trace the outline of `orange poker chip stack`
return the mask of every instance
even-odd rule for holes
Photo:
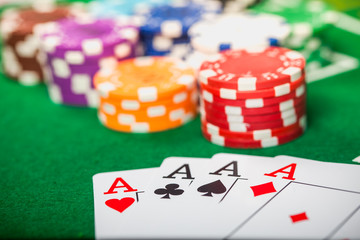
[[[119,62],[115,67],[102,69],[94,76],[94,84],[100,96],[100,103],[98,111],[98,116],[101,123],[105,126],[111,129],[123,132],[135,132],[139,133],[163,131],[181,126],[196,116],[197,112],[197,94],[195,73],[192,68],[188,67],[184,62],[167,57],[140,57]]]

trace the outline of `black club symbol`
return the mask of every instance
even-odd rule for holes
[[[161,198],[164,199],[170,199],[170,195],[179,195],[183,194],[184,190],[180,189],[179,188],[178,190],[179,186],[178,184],[169,184],[164,187],[166,188],[160,188],[155,190],[154,193],[158,195],[165,195]]]

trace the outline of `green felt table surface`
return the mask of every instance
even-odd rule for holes
[[[209,157],[220,152],[267,156],[288,155],[328,162],[355,164],[352,160],[360,154],[360,68],[357,69],[308,84],[307,100],[308,128],[303,136],[287,144],[270,148],[250,150],[224,148],[210,143],[203,138],[201,134],[199,117],[182,127],[169,131],[151,134],[130,134],[115,132],[107,129],[99,123],[95,109],[90,109],[57,105],[50,101],[45,86],[24,87],[0,74],[0,157],[1,161],[0,174],[0,238],[94,238],[94,217],[92,183],[92,176],[97,173],[159,166],[164,158],[171,156],[200,157]],[[336,29],[331,29],[323,36],[337,50],[360,58],[359,36]]]

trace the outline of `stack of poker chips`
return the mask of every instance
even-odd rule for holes
[[[237,148],[260,148],[274,146],[288,142],[300,136],[306,128],[306,96],[305,75],[304,71],[305,61],[302,55],[295,51],[278,47],[270,47],[266,48],[255,48],[251,50],[232,50],[224,51],[211,61],[204,62],[199,71],[199,78],[201,89],[201,112],[202,130],[204,137],[213,143],[223,146]]]
[[[182,58],[190,52],[188,30],[193,24],[202,19],[211,19],[221,11],[221,6],[220,2],[214,1],[189,1],[184,0],[180,1],[173,1],[165,5],[160,5],[154,6],[148,10],[136,15],[141,21],[140,33],[144,46],[144,51],[145,55],[163,56],[168,55],[173,57]]]
[[[274,46],[282,46],[285,40],[289,37],[290,31],[290,25],[286,23],[285,19],[279,16],[263,13],[259,14],[251,13],[236,13],[232,14],[219,15],[211,19],[203,20],[196,23],[189,29],[188,33],[191,40],[191,47],[195,50],[185,58],[187,62],[196,69],[198,69],[203,61],[210,58],[215,54],[224,50],[233,49],[241,49]]]
[[[22,85],[33,85],[41,82],[44,78],[41,61],[41,55],[39,55],[39,40],[37,35],[41,33],[47,25],[51,27],[51,22],[68,17],[73,16],[75,8],[69,7],[50,7],[52,8],[38,9],[29,8],[17,10],[13,9],[8,9],[2,14],[1,29],[1,35],[3,39],[3,61],[4,73],[11,78],[18,80]]]
[[[42,43],[43,49],[46,54],[49,78],[47,84],[50,97],[54,102],[69,105],[97,107],[99,101],[98,94],[94,88],[92,79],[96,72],[102,67],[112,68],[118,61],[133,57],[135,56],[135,50],[139,36],[139,32],[137,27],[109,19],[99,19],[77,18],[58,21],[53,32],[42,35]]]
[[[180,60],[167,57],[158,56],[154,57],[143,57],[135,58],[119,62],[113,70],[107,69],[102,69],[94,76],[94,83],[96,88],[100,94],[100,105],[98,111],[98,116],[101,123],[108,128],[123,132],[135,132],[139,133],[163,131],[181,126],[196,116],[197,110],[197,98],[196,79],[194,71]]]

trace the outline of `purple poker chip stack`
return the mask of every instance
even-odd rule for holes
[[[110,68],[115,65],[119,61],[130,58],[135,57],[135,52],[139,37],[139,31],[137,27],[117,21],[108,19],[85,20],[75,19],[68,19],[57,22],[55,30],[42,36],[42,47],[45,61],[44,68],[47,73],[46,79],[49,95],[53,102],[69,105],[97,107],[99,100],[97,92],[94,88],[92,79],[96,72],[101,68]]]

